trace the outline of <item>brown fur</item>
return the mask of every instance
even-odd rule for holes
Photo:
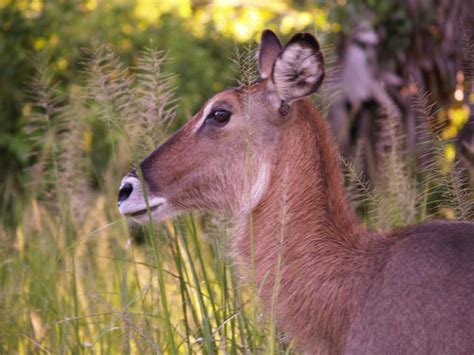
[[[358,223],[348,205],[343,192],[341,175],[338,169],[334,145],[329,142],[326,125],[316,114],[307,100],[298,104],[298,119],[286,131],[280,147],[280,158],[277,163],[267,192],[253,212],[252,217],[255,248],[255,269],[257,286],[262,290],[260,296],[268,308],[271,303],[278,253],[282,255],[280,289],[277,304],[278,318],[287,334],[298,339],[302,348],[331,352],[342,350],[342,331],[346,331],[351,314],[350,303],[356,298],[354,292],[359,277],[365,273],[366,263],[359,264],[359,253],[369,238],[368,234]],[[243,230],[236,242],[237,254],[244,257],[250,263],[249,239],[247,230]]]
[[[472,353],[474,349],[474,314],[472,309],[474,297],[474,227],[472,223],[440,222],[421,225],[402,231],[380,234],[370,232],[358,221],[346,200],[337,152],[326,122],[320,117],[308,98],[282,96],[272,76],[246,87],[228,90],[212,98],[197,115],[172,137],[143,161],[140,167],[151,197],[166,199],[166,208],[157,207],[154,216],[157,220],[188,209],[198,209],[227,214],[235,218],[239,228],[233,240],[233,254],[242,266],[243,275],[250,275],[249,265],[253,264],[257,288],[267,312],[275,308],[278,324],[288,337],[295,340],[299,348],[309,353],[334,354],[342,353],[365,354],[394,353]],[[204,120],[204,110],[211,113],[212,105],[232,111],[232,118],[224,127],[218,127]],[[260,49],[261,61],[268,72],[268,63],[278,55],[276,39],[267,34],[272,44],[267,52],[263,43]],[[302,41],[318,52],[315,40],[304,34],[293,37],[292,44]],[[317,88],[310,76],[305,85],[309,94]],[[279,283],[278,294],[273,306],[273,292]],[[317,53],[318,65],[322,68],[322,57]]]

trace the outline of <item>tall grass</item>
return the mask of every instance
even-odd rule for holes
[[[123,68],[118,57],[105,46],[95,45],[86,54],[82,85],[74,85],[69,96],[60,92],[49,72],[45,57],[38,59],[38,72],[33,81],[31,100],[32,110],[26,129],[29,136],[37,142],[32,156],[33,166],[29,171],[31,192],[23,207],[23,221],[13,231],[2,230],[0,278],[2,282],[0,333],[0,351],[27,353],[41,351],[53,353],[121,352],[128,353],[235,353],[264,351],[270,331],[253,296],[237,281],[234,267],[221,246],[227,234],[223,224],[189,215],[158,225],[151,223],[144,228],[128,224],[116,209],[116,190],[124,173],[162,140],[177,107],[174,93],[173,75],[161,72],[165,54],[153,49],[145,51],[135,68]],[[90,135],[96,121],[101,121],[106,133],[101,139],[112,149],[104,167],[94,167]],[[135,234],[145,235],[145,244],[135,243]],[[275,352],[285,350],[275,341]],[[98,188],[90,185],[97,178]]]
[[[354,162],[343,160],[343,166],[348,183],[347,191],[354,207],[369,226],[376,229],[399,228],[410,224],[422,222],[430,219],[443,218],[463,220],[474,220],[474,192],[469,182],[468,172],[457,160],[450,162],[445,158],[444,148],[449,142],[444,141],[439,137],[440,129],[433,120],[437,110],[436,104],[431,102],[429,94],[413,82],[416,90],[411,99],[411,105],[417,116],[417,122],[421,122],[417,128],[417,152],[407,152],[406,141],[400,122],[390,112],[390,108],[382,108],[383,126],[380,130],[379,144],[376,149],[377,161],[377,178],[369,182],[363,172],[363,165],[358,158],[363,153],[360,147],[356,153]]]
[[[163,53],[152,49],[145,51],[136,68],[124,68],[117,56],[104,46],[96,45],[87,54],[82,84],[73,86],[68,96],[60,92],[42,58],[34,81],[32,98],[33,112],[26,128],[30,137],[37,142],[32,160],[35,164],[29,171],[30,193],[22,208],[22,220],[13,231],[0,226],[0,315],[0,353],[118,353],[292,353],[292,347],[283,345],[274,324],[274,314],[263,318],[255,291],[259,286],[242,284],[226,251],[228,229],[226,224],[208,216],[187,215],[159,224],[151,223],[144,228],[129,224],[116,210],[116,191],[123,173],[146,152],[152,150],[166,134],[166,127],[174,116],[176,103],[172,75],[162,72]],[[459,218],[468,218],[466,203],[471,197],[459,181],[449,177],[441,159],[427,170],[441,173],[429,182],[429,189],[421,181],[428,181],[408,172],[404,149],[390,149],[383,169],[387,172],[372,187],[362,176],[356,165],[347,162],[355,207],[367,206],[359,211],[371,226],[397,226],[427,218],[438,213],[440,207],[448,208]],[[251,47],[238,56],[243,81],[250,81],[253,56]],[[434,198],[416,198],[417,193],[429,190],[440,181],[453,185],[435,194],[441,200],[433,202]],[[96,164],[94,149],[105,145],[110,148],[110,156]],[[102,122],[104,133],[99,142],[91,142],[91,132],[98,122]],[[409,214],[400,214],[400,201],[410,206]],[[394,127],[389,127],[388,140],[398,141]],[[145,243],[135,243],[137,235],[144,235]],[[383,200],[384,193],[389,193],[392,198]],[[458,191],[452,197],[449,191]],[[411,194],[403,194],[408,188]],[[274,292],[275,303],[278,292]]]

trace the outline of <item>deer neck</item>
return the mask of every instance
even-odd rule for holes
[[[326,124],[317,114],[310,104],[304,102],[298,108],[298,119],[284,132],[282,148],[265,192],[247,220],[242,223],[235,247],[239,260],[250,267],[244,267],[254,279],[256,287],[267,311],[275,311],[276,317],[284,331],[289,335],[296,338],[303,347],[318,338],[318,346],[326,347],[327,351],[338,350],[341,341],[337,339],[347,328],[352,312],[348,295],[354,300],[357,285],[357,251],[365,239],[366,234],[347,201],[343,188],[343,181],[339,166],[339,158]]]

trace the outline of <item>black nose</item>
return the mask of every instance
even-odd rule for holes
[[[133,186],[130,183],[126,183],[120,188],[118,196],[118,201],[119,203],[127,199],[131,194],[133,190]]]

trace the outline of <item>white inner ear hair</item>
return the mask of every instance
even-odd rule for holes
[[[309,95],[315,84],[319,79],[322,73],[321,63],[319,62],[318,57],[313,49],[302,45],[298,43],[295,43],[286,48],[281,57],[276,60],[274,71],[274,83],[281,98],[287,101]]]

